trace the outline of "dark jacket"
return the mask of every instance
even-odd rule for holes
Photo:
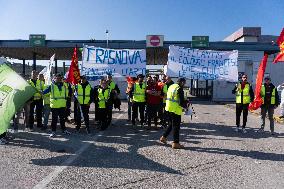
[[[98,99],[98,93],[99,95],[98,90],[103,88],[101,86],[99,86],[95,88],[94,93],[94,101],[97,106],[99,100]],[[107,102],[106,101],[106,106],[112,106],[112,100],[110,99],[113,99],[113,93],[110,93],[110,96]],[[104,89],[103,89],[103,93],[104,93],[106,89],[110,89],[108,87]]]
[[[265,90],[264,100],[264,104],[261,106],[278,106],[280,103],[278,92],[274,85],[271,83],[268,85],[264,84]],[[275,104],[273,105],[271,105],[271,100],[272,92],[275,88]]]

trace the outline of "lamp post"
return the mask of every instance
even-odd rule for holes
[[[107,47],[108,49],[108,45],[109,35],[109,30],[107,28],[105,32],[106,33]]]

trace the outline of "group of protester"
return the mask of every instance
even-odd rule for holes
[[[274,111],[280,104],[281,114],[278,118],[283,119],[284,117],[284,83],[280,85],[276,88],[271,82],[271,77],[265,77],[263,86],[262,84],[260,95],[262,99],[261,112],[261,124],[260,128],[258,132],[264,132],[266,114],[268,113],[268,117],[270,122],[270,127],[271,135],[275,135],[274,128]],[[236,85],[232,91],[232,93],[236,95],[236,132],[243,131],[241,132],[246,133],[246,126],[248,113],[249,105],[254,99],[254,93],[251,84],[247,80],[247,76],[245,73],[242,77],[242,81],[236,84]],[[243,121],[242,128],[240,128],[240,118],[243,111]],[[281,91],[281,105],[280,100],[278,95],[278,91]]]
[[[95,102],[95,119],[98,123],[100,130],[105,130],[111,125],[112,117],[112,112],[114,105],[119,108],[120,104],[119,96],[120,90],[113,80],[111,75],[101,79],[99,85],[93,88],[87,80],[85,76],[81,76],[80,83],[73,86],[64,80],[62,75],[58,74],[54,77],[51,85],[45,85],[44,80],[44,76],[33,71],[31,77],[28,81],[37,91],[34,95],[25,105],[24,110],[26,131],[33,131],[34,127],[34,118],[36,116],[37,127],[45,131],[48,127],[49,114],[52,113],[51,130],[50,137],[55,137],[57,122],[59,117],[62,133],[69,135],[70,133],[65,126],[66,121],[70,122],[71,106],[72,99],[74,96],[74,124],[76,124],[76,132],[80,132],[82,122],[81,117],[85,123],[87,135],[91,133],[89,116],[90,104]],[[145,127],[148,130],[152,128],[155,130],[159,129],[158,125],[165,129],[163,134],[160,139],[160,142],[167,143],[167,137],[173,129],[173,139],[172,148],[177,149],[183,148],[179,141],[179,134],[182,112],[188,108],[189,101],[184,96],[183,88],[186,82],[185,78],[179,78],[175,84],[170,77],[165,75],[159,81],[159,75],[152,76],[148,75],[145,82],[144,75],[141,74],[136,77],[127,78],[128,85],[126,91],[128,102],[128,121],[132,123],[132,127],[136,129],[139,122],[141,127]],[[267,112],[269,117],[271,134],[275,136],[274,127],[274,110],[280,103],[277,91],[281,91],[281,114],[280,118],[284,118],[284,83],[276,88],[271,82],[270,77],[265,77],[261,90],[261,95],[263,103],[261,107],[261,124],[259,132],[263,132],[265,125],[265,119]],[[254,95],[251,84],[247,80],[247,75],[243,74],[241,82],[237,83],[232,92],[236,97],[236,131],[246,133],[246,127],[249,103],[254,100]],[[14,116],[14,130],[17,132],[21,110]],[[0,136],[0,143],[5,144],[5,133]],[[240,116],[243,111],[243,121],[242,130],[240,127]],[[152,120],[154,123],[154,127],[152,127]],[[34,116],[34,109],[36,115]]]
[[[113,80],[111,75],[101,79],[99,85],[93,88],[87,80],[85,76],[81,76],[80,83],[73,86],[64,79],[59,73],[53,77],[53,81],[50,85],[46,85],[43,73],[38,75],[36,71],[32,71],[31,77],[27,82],[37,90],[32,98],[27,101],[23,109],[25,130],[33,133],[35,120],[36,118],[36,126],[42,130],[47,130],[49,118],[51,112],[52,121],[50,126],[51,130],[50,138],[56,136],[56,129],[58,118],[61,127],[62,133],[67,135],[72,134],[66,129],[65,122],[71,122],[76,125],[76,132],[80,132],[82,121],[85,125],[87,134],[91,133],[89,116],[90,104],[95,102],[95,120],[98,121],[99,129],[104,131],[111,124],[112,118],[112,111],[114,106],[119,108],[120,102],[119,98],[120,90]],[[134,129],[137,129],[138,113],[138,109],[140,118],[139,122],[141,126],[147,125],[146,129],[151,129],[151,124],[154,120],[154,129],[158,129],[158,123],[164,128],[168,127],[161,139],[162,142],[166,142],[166,138],[173,128],[174,138],[173,148],[179,148],[183,147],[179,143],[179,130],[181,119],[182,107],[186,107],[187,100],[184,99],[184,94],[182,88],[185,83],[185,79],[181,77],[175,85],[169,76],[163,75],[161,82],[158,75],[152,77],[147,75],[147,80],[144,82],[144,75],[140,74],[135,78],[128,79],[128,86],[126,92],[128,99],[128,121],[131,121]],[[14,132],[17,132],[22,109],[15,114],[13,121]],[[74,119],[70,118],[71,108],[72,97],[74,104]],[[0,138],[1,144],[6,143],[5,138],[6,132]],[[170,95],[166,94],[170,91]],[[169,101],[168,105],[165,101]]]

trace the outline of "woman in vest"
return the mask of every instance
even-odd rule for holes
[[[232,91],[232,93],[236,95],[236,126],[237,126],[235,130],[236,132],[240,131],[240,118],[242,111],[243,113],[243,121],[242,132],[245,133],[246,133],[245,127],[246,127],[248,112],[248,107],[250,103],[254,98],[254,94],[251,86],[247,81],[247,76],[248,75],[244,74],[242,76],[242,82],[238,83]]]
[[[76,85],[75,88],[77,95],[77,99],[79,104],[77,107],[77,114],[76,118],[78,118],[75,120],[77,125],[76,127],[76,131],[79,132],[81,125],[81,111],[84,118],[84,121],[86,126],[86,130],[87,134],[90,134],[89,119],[89,111],[90,105],[92,101],[91,97],[93,96],[93,90],[91,86],[87,80],[85,76],[81,76],[81,83]]]
[[[180,149],[185,147],[179,143],[179,135],[181,119],[182,109],[186,108],[187,102],[184,98],[184,94],[183,87],[184,86],[186,82],[185,78],[182,78],[178,79],[177,84],[172,84],[169,88],[167,93],[166,104],[165,110],[169,112],[169,124],[166,130],[163,135],[160,139],[160,143],[161,142],[165,144],[167,143],[167,138],[171,131],[173,130],[173,138],[174,140],[172,144],[172,148],[175,149]]]
[[[261,90],[261,94],[260,92],[263,102],[263,103],[261,107],[261,128],[258,130],[263,133],[265,125],[266,114],[268,111],[268,116],[270,121],[270,125],[271,135],[274,135],[274,120],[273,116],[274,114],[274,110],[279,104],[279,100],[278,93],[275,87],[271,82],[271,81],[270,77],[265,77],[265,82],[262,86]]]
[[[97,113],[98,119],[100,123],[100,130],[105,130],[109,126],[108,123],[107,117],[108,115],[108,108],[110,101],[111,95],[111,91],[109,87],[108,86],[107,82],[104,78],[100,80],[100,85],[95,93],[95,99],[97,103],[95,104],[98,106],[97,111],[98,111]]]

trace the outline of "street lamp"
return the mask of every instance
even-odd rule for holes
[[[106,36],[107,40],[106,38],[107,42],[107,49],[108,47],[109,34],[109,30],[107,28],[105,32],[106,34]]]

